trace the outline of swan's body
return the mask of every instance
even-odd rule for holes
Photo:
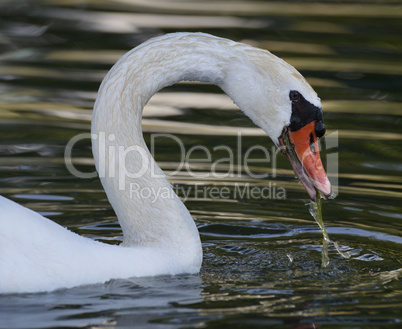
[[[289,91],[297,90],[310,105],[321,109],[320,101],[313,89],[295,69],[269,52],[205,34],[177,33],[153,39],[130,51],[119,60],[102,82],[94,108],[92,124],[94,158],[104,188],[122,227],[124,237],[122,246],[107,245],[75,234],[34,212],[0,196],[0,293],[46,291],[84,284],[104,282],[110,279],[166,274],[198,273],[202,260],[202,251],[199,235],[191,215],[173,191],[149,152],[142,137],[141,122],[143,108],[152,95],[162,88],[182,80],[204,81],[219,85],[248,116],[267,133],[278,146],[283,129],[290,124],[292,113],[289,98]],[[146,189],[170,191],[170,197],[148,198],[137,198],[130,193],[130,186],[133,182]],[[125,160],[122,165],[121,151]]]
[[[4,225],[1,220],[0,264],[1,292],[27,292],[48,291],[63,287],[72,287],[77,285],[104,282],[112,278],[128,278],[134,276],[146,276],[162,274],[174,274],[186,272],[194,273],[198,271],[199,264],[186,263],[180,264],[172,259],[170,254],[162,249],[156,252],[156,248],[146,247],[126,248],[99,242],[78,235],[30,210],[0,196],[0,207],[3,217],[13,220],[13,225]],[[171,266],[173,262],[176,266]]]

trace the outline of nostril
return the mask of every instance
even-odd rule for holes
[[[319,138],[320,138],[325,135],[326,129],[326,128],[322,121],[317,121],[315,127],[316,136]]]
[[[309,143],[311,152],[314,154],[316,154],[315,144],[314,140],[314,136],[312,132],[309,137],[310,137]]]

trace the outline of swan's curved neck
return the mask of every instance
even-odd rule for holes
[[[152,157],[143,139],[141,126],[142,110],[152,95],[162,88],[183,80],[201,81],[217,84],[237,103],[248,103],[241,99],[233,99],[234,94],[244,95],[248,92],[238,90],[243,87],[251,92],[250,81],[241,81],[244,77],[238,75],[234,76],[233,71],[245,72],[250,69],[244,63],[235,48],[245,47],[230,41],[203,35],[176,34],[151,40],[134,49],[121,58],[106,76],[101,86],[94,108],[92,123],[92,133],[98,136],[93,142],[93,151],[97,168],[107,195],[117,215],[123,230],[125,245],[135,244],[146,245],[165,242],[170,244],[176,242],[190,249],[185,239],[192,240],[196,234],[199,246],[198,234],[193,221],[186,208],[175,194]],[[255,76],[255,72],[251,72],[246,76]]]
[[[208,45],[197,43],[197,47],[189,40],[176,40],[176,51],[172,51],[172,45],[168,39],[156,46],[152,46],[152,40],[134,49],[121,58],[110,71],[102,82],[94,108],[92,121],[93,151],[97,169],[109,200],[115,211],[123,231],[125,245],[148,245],[164,243],[183,245],[187,248],[191,248],[191,240],[199,241],[198,232],[191,216],[186,208],[173,191],[170,184],[164,177],[163,173],[152,157],[143,139],[141,126],[142,110],[148,101],[158,90],[182,80],[196,80],[219,84],[224,79],[222,70],[219,66],[222,61],[207,51]]]

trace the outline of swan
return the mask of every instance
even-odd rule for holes
[[[320,100],[315,92],[298,71],[284,61],[267,51],[244,44],[202,33],[173,33],[148,40],[121,57],[108,73],[101,84],[94,106],[91,127],[93,153],[97,170],[108,198],[115,211],[123,232],[123,241],[121,245],[109,245],[76,234],[31,210],[0,196],[0,293],[16,293],[41,292],[87,284],[103,283],[111,279],[189,273],[199,273],[202,261],[202,250],[198,230],[188,210],[177,196],[152,157],[143,139],[141,126],[142,110],[152,95],[164,87],[183,81],[198,81],[216,84],[238,105],[240,109],[258,125],[288,157],[295,171],[313,201],[318,193],[327,198],[331,195],[331,187],[321,162],[317,141],[325,133]],[[130,195],[129,190],[132,182],[143,188],[171,191],[170,197],[159,196],[157,200]],[[124,152],[124,157],[120,157],[119,151]]]

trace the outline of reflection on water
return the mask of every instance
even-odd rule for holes
[[[323,217],[329,234],[352,259],[343,259],[333,247],[329,247],[330,265],[321,270],[321,232],[308,213],[306,192],[296,181],[287,159],[278,155],[275,175],[271,164],[254,162],[251,167],[254,173],[268,173],[268,179],[252,178],[241,163],[235,177],[223,176],[230,169],[225,161],[213,168],[221,177],[201,177],[211,172],[211,163],[192,162],[190,168],[198,177],[183,169],[172,175],[180,165],[181,151],[174,139],[159,140],[155,156],[174,186],[191,192],[185,200],[199,228],[204,248],[204,262],[200,276],[132,279],[38,295],[0,296],[0,328],[85,326],[114,327],[159,325],[165,328],[238,326],[291,328],[336,327],[368,327],[395,328],[400,325],[402,301],[401,273],[402,155],[401,149],[402,87],[401,55],[402,7],[399,1],[310,2],[300,1],[122,1],[49,1],[4,1],[0,3],[0,193],[47,216],[76,232],[109,243],[119,243],[123,237],[98,179],[78,179],[70,174],[64,163],[64,147],[73,136],[90,130],[91,111],[100,82],[113,63],[128,50],[153,36],[174,31],[203,31],[265,48],[288,61],[301,71],[322,98],[328,135],[338,131],[339,143],[322,151],[330,167],[335,154],[339,159],[339,176],[330,171],[330,178],[339,180],[338,198],[323,203]],[[153,133],[169,133],[179,137],[186,150],[201,144],[211,150],[222,144],[241,154],[254,145],[273,146],[265,134],[240,112],[230,99],[214,86],[196,83],[181,83],[164,90],[151,99],[144,112],[143,130],[146,141],[150,143]],[[273,185],[286,189],[286,199],[246,198],[234,193],[238,187],[268,187]],[[74,150],[74,163],[82,172],[94,171],[90,140],[79,142]],[[188,189],[197,186],[228,188],[228,197],[199,196]],[[223,156],[216,151],[211,162]]]

